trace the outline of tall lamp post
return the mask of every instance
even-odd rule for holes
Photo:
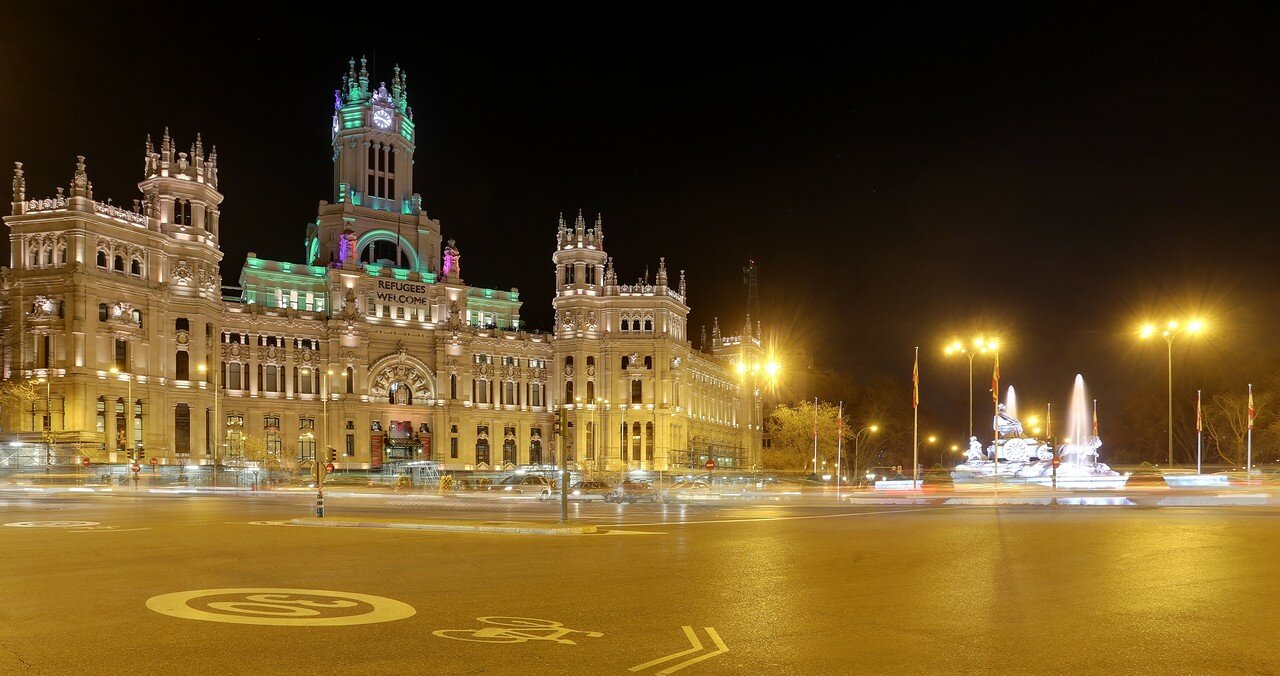
[[[1172,347],[1174,338],[1184,332],[1194,335],[1204,331],[1204,322],[1198,319],[1194,319],[1183,325],[1176,320],[1171,320],[1166,323],[1166,328],[1159,333],[1165,339],[1167,347],[1168,408],[1168,466],[1173,467],[1173,432],[1172,428],[1173,414],[1172,402],[1173,398],[1172,369]],[[1156,334],[1156,327],[1152,324],[1145,324],[1140,331],[1140,339],[1147,340]]]
[[[969,422],[968,431],[969,437],[973,437],[973,362],[976,355],[986,353],[990,350],[994,350],[997,343],[994,339],[989,341],[982,337],[976,337],[973,341],[971,346],[967,346],[957,338],[945,347],[944,352],[947,356],[959,354],[965,356],[968,361],[969,385],[968,391],[969,395]]]
[[[127,389],[126,414],[125,441],[126,449],[130,458],[134,458],[135,449],[130,443],[130,438],[132,434],[134,407],[132,396],[132,391],[133,373],[122,373],[118,367],[113,365],[109,370],[112,376],[118,380],[121,375],[124,375],[128,384]]]
[[[214,451],[211,480],[213,488],[217,488],[218,467],[221,445],[221,429],[226,423],[219,420],[220,414],[220,368],[216,368],[214,372]],[[198,369],[201,374],[206,374],[209,367],[203,362]]]
[[[855,488],[859,485],[858,470],[859,444],[863,434],[870,434],[878,432],[879,428],[878,424],[870,424],[858,430],[853,436],[854,447],[853,458],[853,475],[855,483]]]

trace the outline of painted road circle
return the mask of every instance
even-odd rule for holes
[[[99,522],[83,521],[28,521],[24,522],[11,522],[3,525],[9,527],[28,528],[79,528],[97,526],[101,524]]]
[[[394,621],[413,616],[417,610],[405,603],[384,597],[348,592],[308,589],[274,588],[226,588],[185,591],[154,596],[146,601],[147,609],[177,618],[227,623],[301,627],[354,625]]]

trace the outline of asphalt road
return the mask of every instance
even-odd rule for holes
[[[664,673],[694,674],[957,673],[1274,673],[1280,666],[1277,509],[1267,507],[1178,508],[738,505],[576,505],[574,517],[603,526],[605,534],[570,536],[501,535],[275,525],[310,512],[309,495],[249,497],[57,495],[34,497],[3,493],[0,503],[0,610],[0,673]],[[512,520],[554,518],[555,504],[330,496],[327,515],[474,518]],[[324,590],[319,596],[278,590]]]

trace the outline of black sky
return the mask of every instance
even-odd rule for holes
[[[1122,396],[1128,383],[1163,376],[1163,347],[1135,345],[1131,332],[1143,316],[1203,313],[1219,330],[1184,355],[1188,380],[1211,368],[1249,378],[1274,350],[1278,197],[1277,18],[1273,10],[1213,3],[1056,10],[894,4],[836,15],[790,4],[746,3],[710,9],[638,4],[621,9],[487,6],[466,11],[321,10],[294,23],[238,8],[181,10],[48,4],[48,9],[4,8],[0,160],[26,163],[29,193],[41,196],[70,181],[75,154],[86,154],[97,197],[127,204],[136,196],[144,136],[168,125],[183,146],[199,131],[220,150],[226,283],[234,284],[245,254],[299,261],[303,231],[319,200],[332,198],[328,115],[347,57],[367,54],[384,80],[396,62],[406,69],[419,132],[415,188],[463,251],[465,278],[474,285],[521,288],[528,322],[550,325],[551,250],[557,213],[604,212],[608,247],[626,281],[666,256],[672,269],[688,269],[694,329],[717,314],[728,327],[741,324],[744,300],[740,268],[749,257],[759,261],[767,318],[783,339],[809,341],[819,363],[862,378],[887,373],[909,380],[912,346],[921,345],[926,401],[959,416],[964,371],[941,358],[940,345],[954,333],[998,332],[1006,338],[1002,371],[1030,400],[1064,397],[1074,373],[1082,371],[1101,400]]]

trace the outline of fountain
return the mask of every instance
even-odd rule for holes
[[[1091,428],[1091,417],[1082,376],[1077,374],[1068,411],[1067,430],[1069,435],[1057,449],[1033,437],[1025,436],[1022,424],[1016,417],[1016,394],[1011,386],[1007,391],[1006,402],[997,406],[998,414],[993,422],[1001,437],[984,450],[976,437],[971,437],[965,462],[957,466],[951,475],[958,488],[966,484],[989,484],[998,479],[1001,483],[1055,486],[1065,488],[1108,489],[1123,488],[1128,477],[1112,470],[1097,459],[1101,441]]]

